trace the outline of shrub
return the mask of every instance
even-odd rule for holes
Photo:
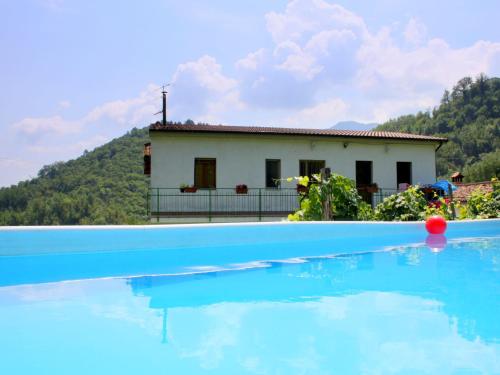
[[[497,179],[492,179],[493,187],[493,191],[486,193],[478,189],[471,194],[466,206],[466,217],[471,219],[500,218],[500,184]]]
[[[440,197],[430,205],[427,205],[425,209],[425,218],[427,218],[434,215],[438,215],[443,217],[447,220],[453,220],[452,208],[448,200],[447,200],[442,197]],[[454,202],[455,209],[460,213],[460,206],[459,202]]]
[[[427,202],[422,192],[418,188],[418,186],[411,186],[405,191],[385,198],[382,202],[378,204],[374,211],[374,216],[375,220],[388,221],[413,221],[425,219],[427,206]]]
[[[298,185],[309,186],[309,192],[302,197],[299,210],[293,214],[289,215],[289,220],[296,221],[319,221],[323,219],[323,202],[330,200],[331,219],[341,219],[356,220],[354,219],[369,220],[372,216],[372,211],[370,206],[362,200],[357,191],[354,181],[338,174],[332,173],[329,179],[321,181],[321,175],[314,175],[311,181],[306,177],[297,177]]]

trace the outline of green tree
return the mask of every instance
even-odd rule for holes
[[[439,105],[430,112],[420,112],[415,115],[406,115],[389,121],[379,126],[375,130],[392,131],[399,131],[420,134],[442,136],[446,137],[450,140],[439,149],[436,162],[438,175],[443,178],[449,178],[451,173],[458,170],[463,172],[468,181],[478,181],[490,178],[491,172],[496,170],[500,167],[498,157],[496,153],[500,148],[500,78],[489,78],[481,73],[475,80],[470,77],[465,77],[456,83],[451,92],[445,91]],[[486,157],[485,163],[480,162]]]

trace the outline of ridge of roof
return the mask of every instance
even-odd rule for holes
[[[435,142],[448,142],[447,138],[438,137],[397,132],[352,130],[318,129],[292,128],[248,126],[212,125],[203,124],[193,125],[169,124],[164,126],[162,123],[158,122],[150,125],[149,131],[172,132],[209,133],[230,133],[253,134],[288,135],[296,135],[319,136],[336,137],[359,138],[390,139],[415,140]]]

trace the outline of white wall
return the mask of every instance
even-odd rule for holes
[[[190,185],[194,183],[194,158],[216,158],[216,180],[218,188],[233,188],[238,184],[245,184],[250,187],[265,187],[265,159],[281,159],[281,178],[299,175],[299,159],[317,160],[326,160],[326,167],[331,167],[333,172],[355,179],[355,164],[357,160],[373,161],[373,180],[382,188],[396,189],[396,161],[412,162],[412,179],[414,184],[435,182],[435,150],[437,144],[425,142],[386,140],[360,140],[305,136],[291,136],[271,135],[171,133],[151,132],[152,150],[152,164],[151,187],[170,187],[175,188],[184,183]],[[283,183],[283,187],[295,187],[295,182]],[[344,142],[348,142],[347,148],[343,146]]]

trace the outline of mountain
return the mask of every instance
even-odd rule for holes
[[[127,134],[89,152],[85,152],[81,157],[65,162],[59,162],[43,167],[35,178],[7,188],[0,188],[0,225],[117,224],[133,224],[145,222],[147,218],[146,197],[149,182],[143,173],[143,163],[142,156],[144,143],[148,141],[148,129],[133,129]]]
[[[65,162],[59,162],[43,167],[36,178],[5,188],[0,188],[0,225],[113,224],[128,224],[143,223],[147,221],[146,199],[149,179],[143,175],[143,144],[148,141],[148,128],[135,129],[90,152],[86,152],[79,158]],[[462,79],[453,88],[452,92],[445,91],[439,106],[430,111],[400,117],[378,126],[374,130],[396,131],[448,137],[450,141],[443,145],[437,153],[438,175],[448,177],[452,171],[461,170],[468,181],[482,181],[500,175],[500,78],[489,78],[481,75],[474,80],[468,77]],[[367,128],[373,125],[349,121],[336,124],[333,129],[359,129],[363,126]]]
[[[341,121],[336,124],[329,129],[342,130],[361,130],[366,131],[371,130],[377,126],[379,124],[373,123],[362,123],[354,121]]]
[[[437,153],[437,174],[443,178],[448,178],[455,171],[461,171],[464,176],[464,182],[483,181],[500,176],[500,78],[489,78],[482,74],[475,79],[468,77],[463,78],[454,86],[451,92],[445,90],[439,106],[435,107],[432,111],[420,112],[415,115],[406,115],[389,121],[375,128],[380,131],[398,131],[419,134],[441,136],[447,137],[449,141],[442,146]]]

